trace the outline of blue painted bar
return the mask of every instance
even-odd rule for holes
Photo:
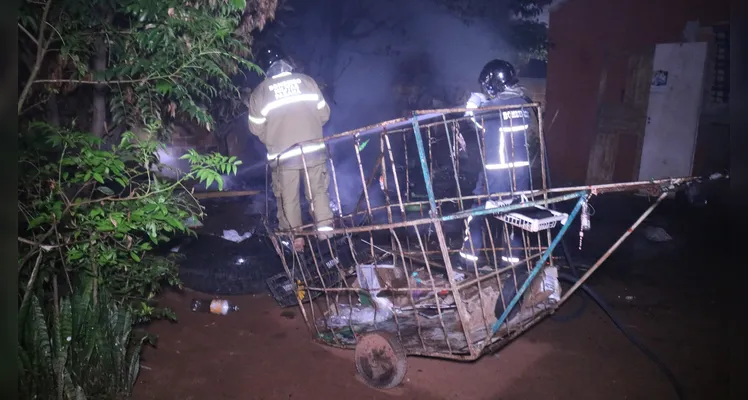
[[[507,317],[510,312],[516,305],[521,297],[530,285],[552,253],[555,248],[561,240],[574,219],[581,209],[582,205],[586,200],[586,196],[581,196],[577,202],[567,221],[567,223],[562,226],[559,232],[555,236],[549,247],[537,262],[531,273],[504,311],[500,318],[496,322],[493,326],[489,338],[494,336]]]
[[[437,212],[435,198],[426,156],[425,149],[421,135],[419,124],[418,115],[413,112],[412,124],[415,135],[419,156],[419,158],[424,178],[431,210],[431,216],[434,217],[438,215]]]

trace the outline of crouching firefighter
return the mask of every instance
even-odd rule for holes
[[[322,126],[329,120],[330,109],[315,81],[309,76],[295,72],[280,50],[272,47],[264,50],[258,57],[258,65],[266,72],[266,77],[251,94],[249,105],[249,128],[267,148],[267,156],[272,173],[272,188],[277,200],[279,230],[293,232],[303,225],[300,202],[300,180],[305,179],[305,194],[312,207],[319,240],[327,239],[333,229],[333,216],[328,193],[329,179],[327,167],[327,154],[324,143],[303,143],[307,141],[323,138]],[[304,237],[294,237],[293,248],[300,252],[304,247]],[[304,174],[305,165],[308,175],[308,182]]]
[[[465,108],[476,110],[467,112],[478,130],[484,133],[485,168],[481,170],[473,194],[482,195],[530,190],[530,167],[526,136],[530,123],[530,108],[523,107],[528,101],[518,83],[514,67],[508,62],[501,60],[492,60],[485,65],[479,76],[482,93],[473,93]],[[485,216],[469,216],[460,255],[462,267],[473,267],[474,263],[479,267],[490,264],[485,252],[478,250],[484,248],[483,231]],[[499,265],[503,267],[517,263],[524,258],[523,233],[518,229],[508,224],[501,235],[502,249]],[[480,108],[494,106],[510,106],[518,105],[514,108],[481,112]],[[495,201],[486,201],[486,207],[494,207],[500,205]]]

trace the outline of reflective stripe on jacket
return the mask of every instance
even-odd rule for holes
[[[324,160],[324,144],[320,143],[305,144],[301,146],[294,146],[310,140],[323,138],[322,127],[329,120],[330,109],[316,83],[311,77],[298,73],[282,73],[262,81],[251,95],[249,105],[249,128],[267,147],[268,159],[277,159],[287,166],[301,169],[301,157],[302,149],[305,156],[306,162],[315,164],[317,160]]]
[[[529,166],[529,156],[527,146],[527,131],[530,126],[531,116],[531,109],[527,106],[497,111],[487,111],[485,114],[476,109],[477,119],[483,121],[483,126],[475,122],[478,127],[484,129],[484,137],[486,170],[497,170],[524,167]],[[481,103],[479,107],[515,105],[520,106],[525,105],[526,101],[521,94],[503,93],[495,98]]]

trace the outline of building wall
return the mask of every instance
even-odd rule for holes
[[[533,101],[545,106],[546,79],[542,78],[520,78],[520,84],[523,86],[525,94]]]
[[[581,184],[585,182],[590,151],[594,142],[598,103],[621,101],[626,84],[628,58],[621,55],[642,52],[656,44],[682,41],[684,29],[688,21],[698,20],[702,26],[715,24],[729,19],[729,6],[726,0],[569,0],[551,10],[549,28],[549,39],[552,45],[549,55],[546,95],[546,122],[556,115],[554,123],[545,129],[554,185]],[[605,91],[599,94],[601,75],[606,68]]]

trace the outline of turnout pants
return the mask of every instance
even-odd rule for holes
[[[280,230],[298,229],[303,224],[302,219],[300,199],[300,181],[304,181],[306,199],[308,200],[314,213],[314,217],[317,227],[332,227],[333,217],[328,193],[329,179],[326,161],[316,165],[307,167],[309,181],[307,183],[303,168],[286,168],[279,166],[272,170],[272,188],[277,200],[277,214]]]
[[[509,169],[488,171],[486,176],[481,172],[473,194],[477,195],[530,190],[530,180],[528,167],[514,168],[514,177]],[[480,249],[491,243],[484,243],[483,236],[483,229],[486,225],[484,216],[469,216],[468,221],[468,227],[465,232],[463,245],[460,254],[466,263],[479,262],[479,267],[489,260]],[[500,245],[503,249],[499,255],[499,265],[510,265],[524,259],[524,244],[521,229],[507,225],[506,230],[502,228],[498,238],[494,234],[494,245]],[[490,257],[493,252],[489,252]]]

